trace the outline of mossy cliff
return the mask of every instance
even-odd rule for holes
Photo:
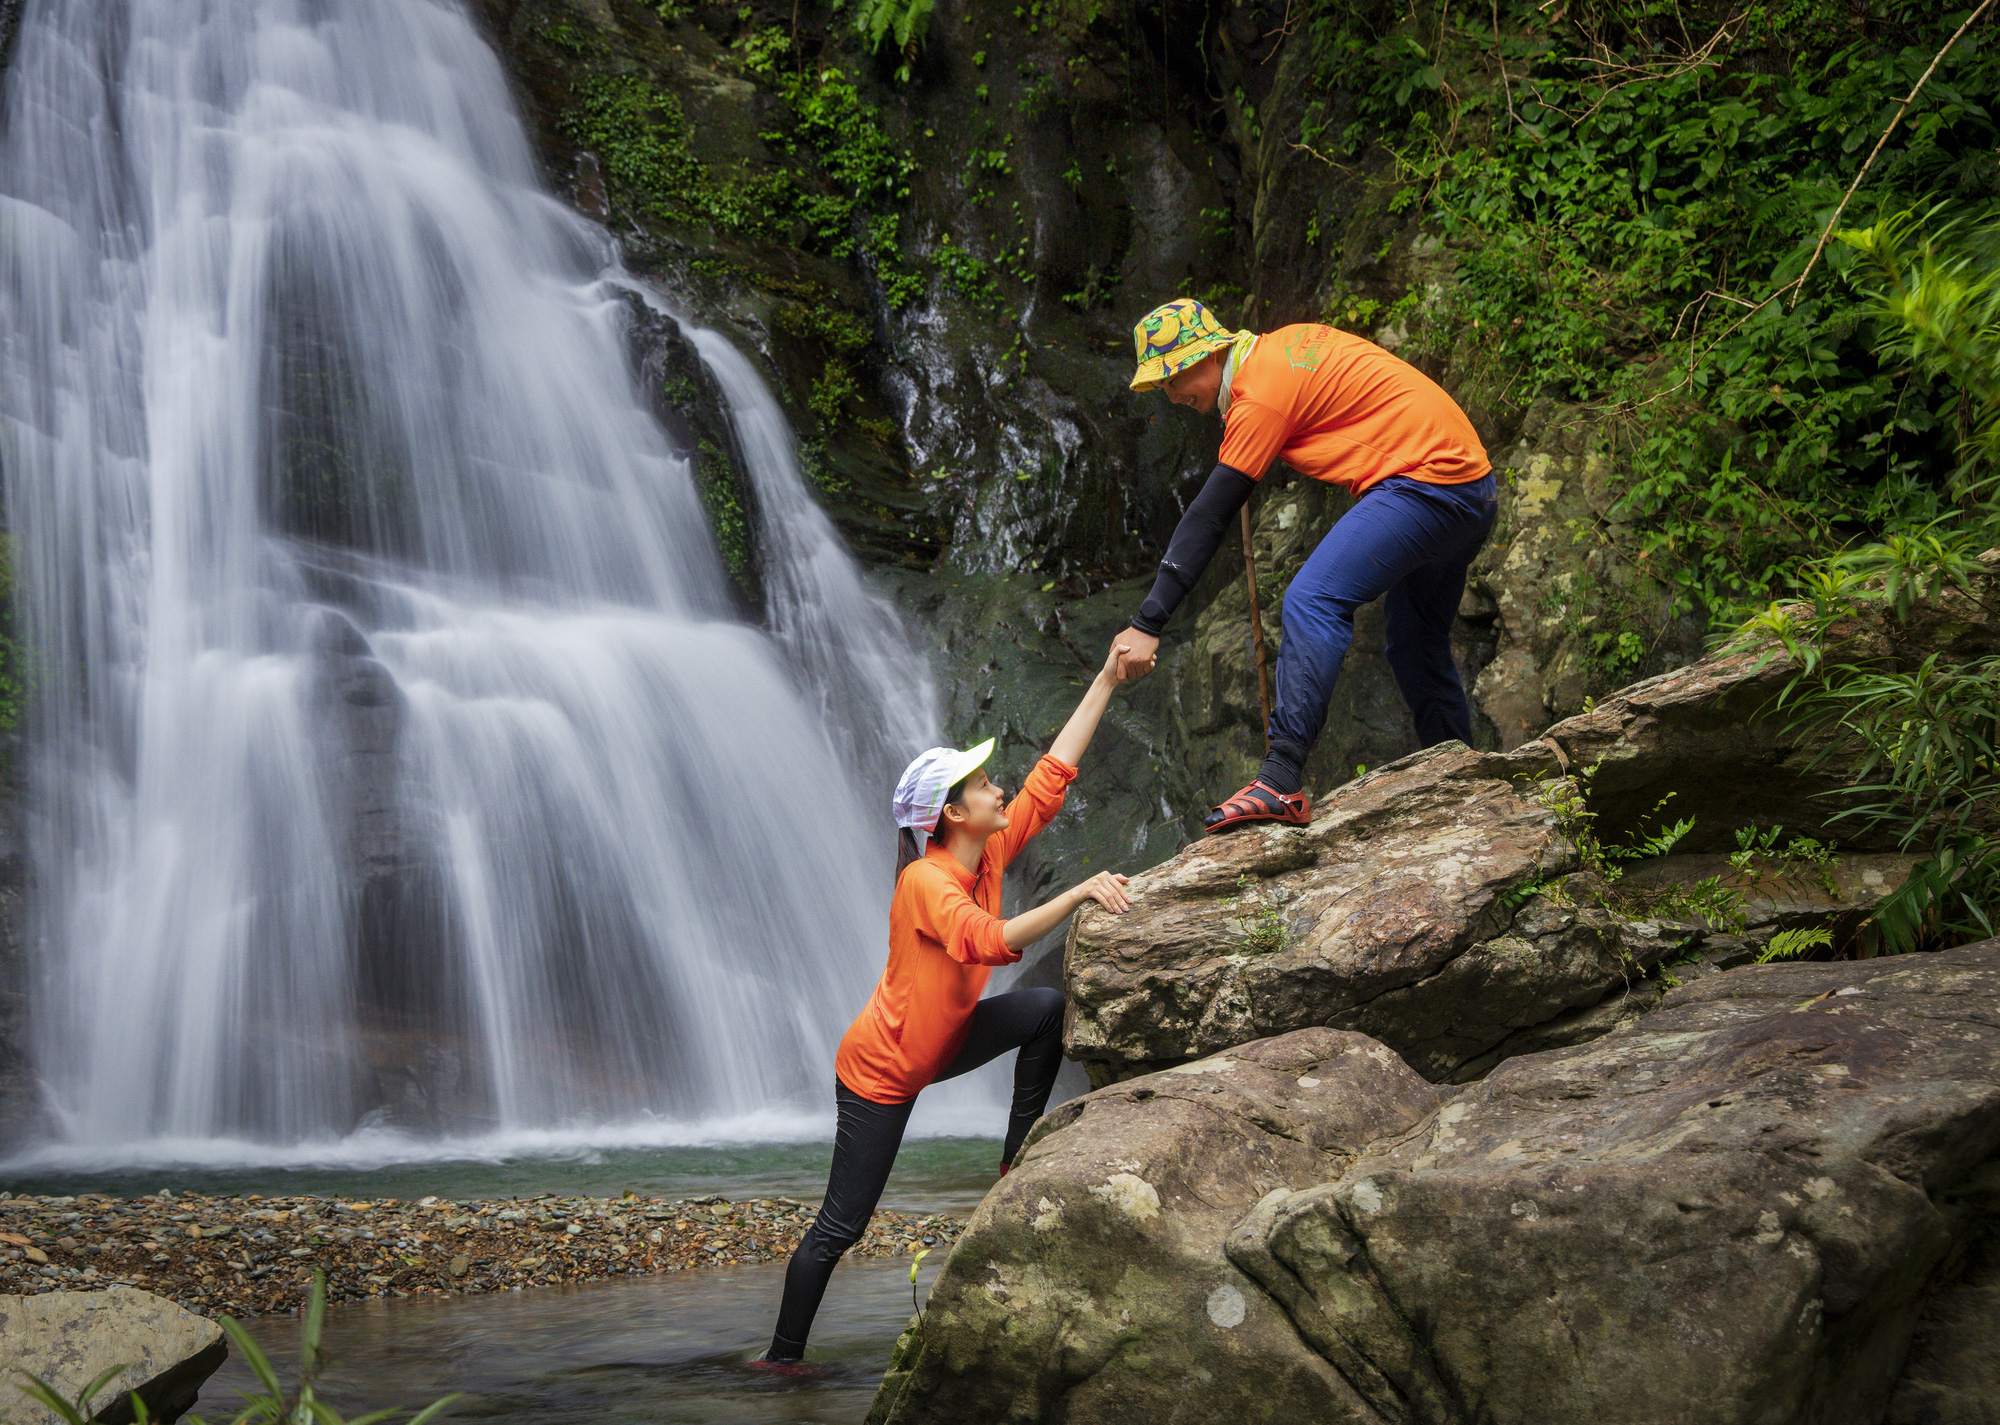
[[[1463,607],[1458,645],[1484,744],[1508,748],[1623,682],[1688,663],[1713,618],[1781,589],[1793,563],[1857,533],[1890,531],[1942,509],[1951,393],[1878,361],[1838,243],[1804,288],[1756,306],[1803,270],[1826,217],[1900,93],[1959,20],[1908,7],[1822,6],[1707,14],[1507,5],[1477,18],[1430,6],[945,1],[920,19],[911,44],[872,54],[848,7],[654,4],[627,0],[476,0],[524,96],[557,189],[620,235],[630,262],[760,355],[789,407],[822,497],[865,559],[910,571],[896,583],[907,608],[932,621],[948,685],[1017,647],[976,583],[1046,596],[1051,668],[1096,655],[1077,635],[1115,630],[1214,455],[1216,424],[1125,390],[1131,320],[1164,296],[1192,292],[1246,326],[1323,319],[1373,337],[1437,377],[1467,408],[1503,475],[1503,516]],[[1179,825],[1246,775],[1261,749],[1240,552],[1230,547],[1179,618],[1159,692],[1134,704],[1146,761],[1171,764]],[[1977,29],[1946,58],[1883,152],[1859,217],[1922,197],[1983,211],[2000,188],[1983,96],[1996,85]],[[1412,733],[1366,620],[1310,779],[1321,791],[1411,747]],[[1268,643],[1281,643],[1283,586],[1344,501],[1279,473],[1253,504]],[[966,704],[949,731],[970,733],[982,710]],[[1019,754],[1051,729],[1021,725]]]

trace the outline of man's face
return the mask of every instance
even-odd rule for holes
[[[1163,381],[1162,388],[1173,403],[1190,407],[1203,415],[1212,412],[1217,404],[1225,352],[1217,351]]]

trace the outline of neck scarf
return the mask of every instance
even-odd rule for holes
[[[1244,332],[1237,335],[1229,348],[1230,353],[1223,370],[1217,398],[1217,409],[1226,419],[1231,399],[1233,378],[1240,364],[1250,353],[1258,338],[1258,333]]]

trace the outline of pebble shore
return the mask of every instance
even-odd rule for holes
[[[326,1273],[328,1301],[486,1292],[784,1259],[817,1212],[787,1197],[754,1200],[554,1197],[467,1200],[173,1195],[165,1194],[122,1200],[102,1195],[0,1197],[0,1295],[22,1295],[127,1285],[143,1288],[203,1315],[244,1317],[296,1309],[304,1302],[315,1270]],[[891,1256],[951,1247],[965,1226],[960,1218],[879,1211],[852,1255]]]

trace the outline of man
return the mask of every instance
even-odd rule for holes
[[[1151,593],[1116,643],[1127,645],[1120,681],[1141,677],[1156,663],[1160,636],[1178,604],[1197,582],[1250,493],[1275,458],[1304,475],[1344,487],[1359,498],[1316,548],[1286,590],[1268,752],[1257,778],[1208,814],[1207,831],[1260,820],[1304,825],[1311,817],[1302,768],[1322,728],[1340,666],[1352,640],[1354,610],[1387,594],[1387,657],[1424,747],[1452,738],[1471,743],[1470,710],[1450,651],[1450,631],[1471,562],[1492,529],[1497,501],[1490,463],[1468,418],[1444,391],[1415,368],[1359,337],[1319,324],[1292,325],[1262,334],[1227,330],[1197,301],[1180,298],[1149,313],[1134,329],[1138,364],[1132,390],[1164,389],[1170,400],[1225,419],[1219,462],[1174,532]]]

